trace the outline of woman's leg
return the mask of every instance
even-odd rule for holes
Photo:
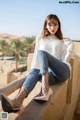
[[[1,98],[2,105],[3,109],[5,112],[10,112],[8,113],[12,112],[16,112],[19,111],[23,102],[23,101],[28,95],[34,87],[36,84],[39,79],[40,81],[41,75],[39,74],[40,70],[38,69],[32,69],[31,71],[24,82],[18,93],[14,99],[12,100],[8,99],[6,96],[2,95]]]
[[[52,56],[48,53],[44,51],[40,50],[38,52],[38,60],[40,69],[40,73],[42,76],[42,90],[43,96],[47,97],[46,96],[48,95],[47,100],[48,100],[50,94],[48,93],[50,93],[49,90],[49,83],[48,85],[49,81],[48,81],[50,78],[50,84],[52,84],[56,83],[60,81],[63,81],[68,79],[70,75],[70,72],[68,66],[64,63]],[[39,97],[37,97],[36,100],[44,99],[46,98]],[[48,73],[49,67],[50,69],[51,72]]]
[[[25,81],[24,82],[22,86],[28,93],[28,94],[32,91],[36,84],[41,78],[40,71],[39,69],[34,69],[36,68],[32,69],[28,76],[27,76]]]
[[[50,68],[50,70],[53,74],[53,77],[54,75],[57,81],[62,81],[60,82],[67,80],[70,76],[70,71],[67,65],[59,60],[48,53],[44,51],[40,50],[39,52],[38,50],[38,60],[40,67],[40,74],[42,74],[42,75],[46,73],[48,73],[48,69]]]

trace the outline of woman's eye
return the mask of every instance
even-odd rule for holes
[[[56,24],[58,23],[54,23],[54,26],[58,25]]]
[[[50,22],[49,24],[48,22],[48,26],[51,26]]]
[[[57,26],[59,24],[57,23],[53,23],[54,26]]]

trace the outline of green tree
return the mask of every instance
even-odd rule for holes
[[[2,39],[4,40],[0,40],[0,50],[2,53],[2,61],[4,58],[4,54],[5,56],[7,48],[8,46],[8,42],[7,44],[6,40]]]
[[[13,39],[11,42],[11,44],[10,51],[15,55],[16,59],[16,72],[18,68],[18,64],[21,51],[22,53],[22,48],[23,44],[19,38],[15,38],[17,39]]]
[[[34,51],[34,44],[35,36],[31,36],[33,37],[25,37],[24,41],[23,42],[24,46],[23,49],[25,53],[26,57],[27,57],[28,54]]]

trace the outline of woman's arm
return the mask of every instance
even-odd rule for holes
[[[68,38],[69,39],[65,39],[64,42],[64,43],[67,47],[67,51],[64,59],[65,62],[69,62],[70,58],[75,55],[74,49],[74,45],[73,41]]]
[[[31,69],[35,68],[39,68],[38,67],[37,54],[37,53],[39,49],[39,36],[37,36],[35,42],[35,47],[32,60],[31,67]]]

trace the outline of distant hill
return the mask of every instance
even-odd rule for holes
[[[17,38],[19,36],[8,34],[4,33],[0,33],[0,40],[1,38],[8,39]]]
[[[14,35],[13,35],[5,33],[0,33],[0,39],[9,40],[16,38],[24,39],[22,38],[25,38],[20,36]]]

